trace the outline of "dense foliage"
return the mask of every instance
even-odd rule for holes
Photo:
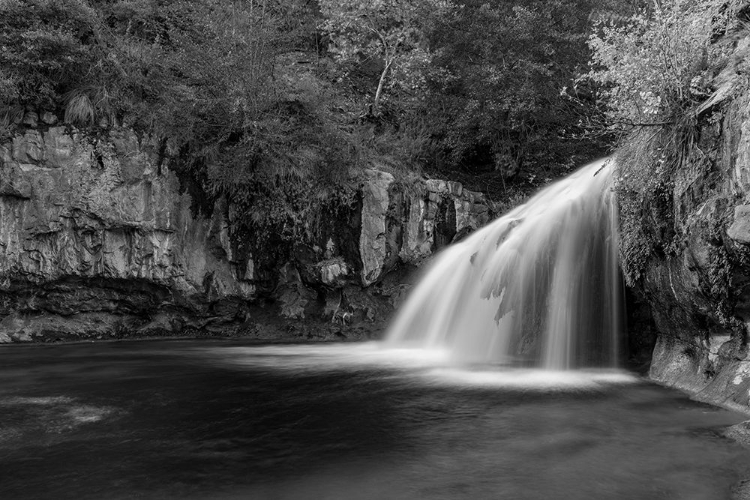
[[[714,109],[701,107],[715,90],[715,78],[731,61],[729,56],[735,48],[731,30],[747,22],[746,2],[717,0],[664,0],[618,24],[601,23],[589,42],[593,52],[593,64],[589,77],[599,85],[601,102],[606,111],[607,126],[623,138],[618,157],[618,187],[621,216],[621,261],[626,280],[631,287],[643,279],[647,263],[655,255],[675,255],[679,253],[680,235],[674,216],[674,187],[677,174],[687,164],[692,168],[710,170],[714,158],[711,146],[698,143],[706,140],[700,130],[714,130],[722,115]]]
[[[417,0],[381,2],[361,2],[353,0],[327,0],[321,3],[328,18],[324,25],[335,41],[333,48],[341,67],[342,80],[366,95],[369,110],[377,119],[378,130],[397,138],[410,137],[408,150],[397,156],[417,159],[428,169],[463,180],[475,188],[488,190],[498,197],[512,196],[511,184],[532,187],[566,173],[571,167],[605,153],[613,137],[604,125],[602,110],[590,86],[577,84],[578,78],[587,72],[590,51],[586,43],[596,19],[618,20],[634,12],[641,2],[606,2],[586,0],[511,0],[491,3],[478,0],[450,3],[440,0]]]
[[[489,2],[466,1],[456,16],[434,33],[434,43],[438,47],[427,108],[432,124],[431,132],[439,139],[444,163],[451,169],[470,166],[475,171],[484,166],[503,180],[511,179],[524,169],[524,165],[546,177],[555,177],[561,166],[568,168],[601,153],[604,145],[587,136],[584,123],[596,110],[594,103],[585,93],[576,93],[574,82],[587,63],[586,40],[595,3],[585,0]]]
[[[722,0],[669,0],[655,3],[652,9],[642,11],[620,24],[601,24],[590,40],[594,67],[590,74],[591,78],[602,86],[602,96],[608,107],[608,114],[613,124],[628,128],[634,125],[651,124],[667,121],[682,113],[694,103],[702,101],[710,93],[711,73],[731,49],[728,45],[713,43],[726,29],[727,22],[734,17],[739,3]]]
[[[309,22],[316,10],[303,1],[143,0],[87,1],[83,0],[4,0],[0,6],[0,22],[2,34],[0,105],[4,105],[6,125],[25,107],[48,109],[63,114],[66,122],[83,127],[121,123],[139,130],[161,144],[161,154],[172,159],[174,167],[193,175],[209,195],[221,192],[239,203],[268,204],[277,199],[294,199],[314,186],[330,186],[330,179],[344,179],[353,156],[349,139],[331,112],[331,89],[310,70],[288,70],[309,56],[298,52],[316,48],[316,22]],[[258,212],[268,219],[282,219],[296,207],[279,203]]]
[[[433,25],[452,16],[455,6],[448,0],[376,0],[364,2],[360,1],[320,0],[320,5],[325,21],[322,26],[330,34],[332,42],[330,49],[339,61],[356,63],[377,57],[382,63],[382,69],[372,101],[371,113],[378,115],[381,97],[386,87],[398,87],[410,93],[424,91],[425,85],[424,74],[432,59],[428,37]]]
[[[133,127],[152,139],[171,166],[192,177],[209,196],[222,193],[238,204],[264,207],[251,212],[265,221],[282,222],[298,212],[302,193],[323,200],[332,193],[349,200],[360,169],[374,161],[406,178],[423,169],[459,178],[498,197],[512,194],[505,189],[511,182],[531,188],[606,150],[608,142],[600,107],[590,87],[575,83],[586,70],[589,54],[586,42],[595,19],[621,19],[639,2],[507,0],[497,2],[433,0],[59,0],[0,0],[0,125],[12,126],[26,108],[54,111],[67,122],[81,127],[104,128],[115,123]],[[612,83],[599,73],[596,82]]]

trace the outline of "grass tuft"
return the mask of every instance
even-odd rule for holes
[[[95,118],[95,108],[89,97],[84,93],[80,93],[74,92],[72,96],[69,97],[66,108],[64,119],[66,123],[79,126],[88,126],[93,125]]]

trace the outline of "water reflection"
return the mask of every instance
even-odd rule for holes
[[[436,353],[411,354],[382,350],[376,345],[254,346],[236,342],[152,342],[1,349],[0,359],[0,498],[173,498],[380,499],[384,498],[631,499],[724,499],[750,462],[748,453],[719,435],[723,426],[741,421],[743,416],[690,401],[682,394],[647,383],[624,372],[569,372],[565,374],[479,366],[464,371]]]

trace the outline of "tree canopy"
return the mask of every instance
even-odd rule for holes
[[[357,170],[373,160],[401,172],[428,172],[461,177],[465,182],[484,175],[489,190],[515,183],[529,188],[605,151],[609,143],[602,104],[591,87],[581,83],[591,52],[587,41],[598,18],[622,25],[639,2],[597,2],[593,0],[464,0],[380,0],[369,2],[354,0],[1,0],[0,5],[0,125],[10,126],[24,108],[53,110],[68,122],[84,128],[124,124],[160,141],[162,153],[178,168],[195,176],[209,193],[222,193],[248,203],[306,192],[324,193],[356,184]],[[606,73],[597,72],[587,80],[614,92]],[[611,38],[591,43],[602,66],[613,67],[600,50]]]
[[[340,61],[351,62],[379,58],[382,63],[382,69],[372,101],[373,112],[377,113],[381,96],[390,74],[391,86],[398,86],[410,92],[424,90],[424,71],[431,61],[431,56],[428,38],[432,25],[453,15],[454,5],[448,0],[376,0],[372,1],[350,0],[320,0],[321,11],[325,19],[323,27],[332,39],[330,50]]]
[[[734,18],[742,2],[721,0],[669,0],[655,3],[649,10],[643,9],[621,24],[599,22],[588,43],[592,51],[592,69],[589,75],[602,89],[601,96],[607,107],[607,114],[613,124],[627,130],[634,126],[653,124],[668,121],[691,104],[705,99],[709,91],[711,69],[725,59],[731,47],[715,43],[718,34],[723,33],[729,21]]]

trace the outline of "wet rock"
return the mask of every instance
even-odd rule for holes
[[[750,448],[750,421],[746,421],[730,427],[724,432],[724,436],[725,436],[738,442],[745,447]]]
[[[704,123],[699,148],[684,155],[682,164],[675,171],[669,209],[659,220],[669,220],[670,231],[663,231],[664,223],[651,220],[647,230],[658,236],[657,246],[669,250],[662,253],[654,252],[645,263],[642,282],[638,284],[638,293],[649,300],[658,335],[651,362],[650,376],[660,382],[682,388],[701,400],[746,411],[750,406],[750,364],[747,360],[746,331],[750,321],[750,263],[746,247],[750,242],[750,183],[746,161],[750,156],[750,94],[736,94],[726,106],[721,136],[711,124]],[[705,151],[712,160],[706,161]]]
[[[386,216],[389,204],[388,189],[394,179],[391,174],[371,169],[365,170],[366,180],[363,186],[362,201],[362,222],[359,249],[362,264],[361,281],[365,287],[373,283],[381,276],[382,268],[386,255]]]
[[[418,194],[412,194],[407,201],[408,205],[407,218],[405,222],[403,242],[399,255],[404,262],[415,263],[419,263],[432,254],[432,250],[434,239],[433,229],[434,227],[434,220],[430,218],[427,211],[429,200],[427,201]]]

